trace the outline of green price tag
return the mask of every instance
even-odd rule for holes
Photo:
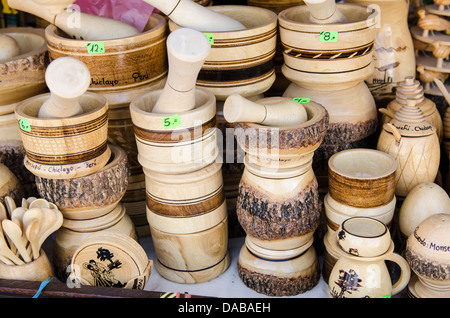
[[[300,103],[309,103],[311,101],[310,98],[293,98],[294,101]]]
[[[176,114],[162,119],[164,128],[166,129],[176,127],[180,125],[181,125],[181,120],[179,115],[177,114]]]
[[[214,37],[212,33],[204,33],[208,40],[209,40],[210,44],[214,44]]]
[[[338,40],[338,31],[321,31],[320,34],[320,42],[337,42]]]
[[[386,296],[382,296],[381,298],[391,298],[391,295],[384,295]]]
[[[31,132],[31,127],[29,121],[25,119],[18,119],[20,129],[24,130],[25,131]]]
[[[105,53],[105,50],[104,43],[100,41],[101,42],[91,42],[87,43],[86,47],[89,54],[98,54]]]

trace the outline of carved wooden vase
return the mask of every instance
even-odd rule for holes
[[[345,0],[346,3],[351,3],[358,4],[372,8],[378,11],[379,15],[376,26],[376,34],[373,51],[374,72],[366,80],[367,84],[377,103],[377,106],[383,106],[395,98],[395,89],[407,76],[415,76],[416,72],[416,63],[413,43],[408,23],[409,1],[397,0],[383,0],[379,1],[363,0]]]
[[[440,159],[440,146],[435,127],[426,120],[415,99],[408,99],[406,104],[395,114],[393,119],[388,123],[384,124],[378,140],[377,149],[386,152],[395,158],[398,164],[395,177],[396,183],[395,195],[405,197],[411,189],[419,183],[428,182],[434,182],[438,172]]]

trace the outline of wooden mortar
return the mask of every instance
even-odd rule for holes
[[[96,42],[72,39],[54,25],[49,25],[45,30],[50,61],[63,56],[71,56],[83,61],[91,72],[91,80],[89,91],[100,93],[112,93],[116,91],[150,84],[160,81],[167,73],[167,56],[165,43],[167,35],[167,20],[154,12],[151,16],[144,32],[138,35],[115,39],[100,41],[104,47],[104,53],[94,51]]]
[[[50,98],[50,94],[42,94],[28,99],[20,103],[15,110],[26,155],[24,161],[25,167],[35,175],[46,178],[64,179],[85,176],[101,169],[108,161],[111,153],[107,143],[107,111],[108,105],[106,99],[98,94],[87,92],[80,97],[79,101],[83,110],[83,114],[77,116],[65,118],[38,118],[38,113],[42,104]]]
[[[130,105],[131,116],[134,126],[138,152],[138,160],[141,165],[148,170],[172,174],[194,171],[210,164],[217,158],[218,154],[216,135],[216,101],[214,95],[208,91],[196,88],[196,105],[194,109],[177,114],[153,113],[152,109],[163,90],[151,91],[133,100]]]
[[[201,31],[211,36],[211,50],[197,78],[197,86],[212,92],[218,100],[224,100],[233,93],[248,97],[263,93],[271,87],[275,80],[275,58],[277,30],[277,15],[272,11],[262,8],[247,6],[226,5],[208,7],[214,11],[226,15],[240,22],[246,26],[246,30],[212,32],[206,29]],[[172,31],[181,27],[170,20],[168,28]]]

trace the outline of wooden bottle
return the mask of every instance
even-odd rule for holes
[[[80,96],[86,92],[90,84],[90,74],[88,69],[84,63],[72,57],[62,57],[51,62],[46,71],[45,77],[47,86],[51,92],[50,98],[42,104],[39,110],[38,118],[64,118],[82,114],[83,110],[78,100]]]
[[[132,36],[140,33],[137,29],[132,26],[122,22],[107,18],[70,10],[64,10],[67,8],[66,4],[57,5],[58,1],[46,1],[44,4],[37,0],[8,0],[8,4],[12,8],[32,14],[45,20],[50,23],[55,25],[72,37],[77,39],[93,41],[97,41]]]
[[[246,28],[243,24],[223,14],[216,12],[190,0],[143,0],[145,1],[165,14],[172,20],[180,26],[194,29],[200,31],[224,31],[245,30]]]
[[[395,192],[397,196],[405,197],[413,187],[420,183],[427,182],[434,182],[439,168],[440,156],[440,146],[435,127],[425,120],[423,113],[418,107],[416,99],[408,99],[406,104],[398,111],[390,122],[385,124],[378,140],[377,149],[392,155],[396,160],[398,165],[396,173],[396,190]]]
[[[226,121],[231,123],[238,122],[249,122],[256,123],[268,126],[277,126],[279,127],[294,126],[302,123],[308,120],[306,111],[302,104],[299,103],[290,98],[284,98],[280,100],[276,100],[276,103],[264,101],[264,99],[254,102],[237,94],[233,94],[226,99],[223,110],[225,119]]]
[[[310,22],[317,24],[325,24],[346,22],[348,21],[347,17],[337,8],[335,0],[306,0],[305,3],[308,7],[310,11]]]
[[[195,107],[195,96],[196,82],[198,74],[211,49],[211,44],[205,35],[198,31],[187,28],[182,28],[174,31],[167,37],[167,49],[169,64],[169,68],[167,80],[163,90],[152,110],[155,113],[176,113],[188,111]]]

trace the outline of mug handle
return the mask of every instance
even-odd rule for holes
[[[394,295],[398,294],[398,293],[404,289],[409,282],[411,274],[410,268],[409,265],[404,258],[400,255],[396,253],[392,253],[384,260],[388,260],[393,262],[399,265],[401,271],[400,276],[397,282],[392,286],[392,290],[391,294]]]

